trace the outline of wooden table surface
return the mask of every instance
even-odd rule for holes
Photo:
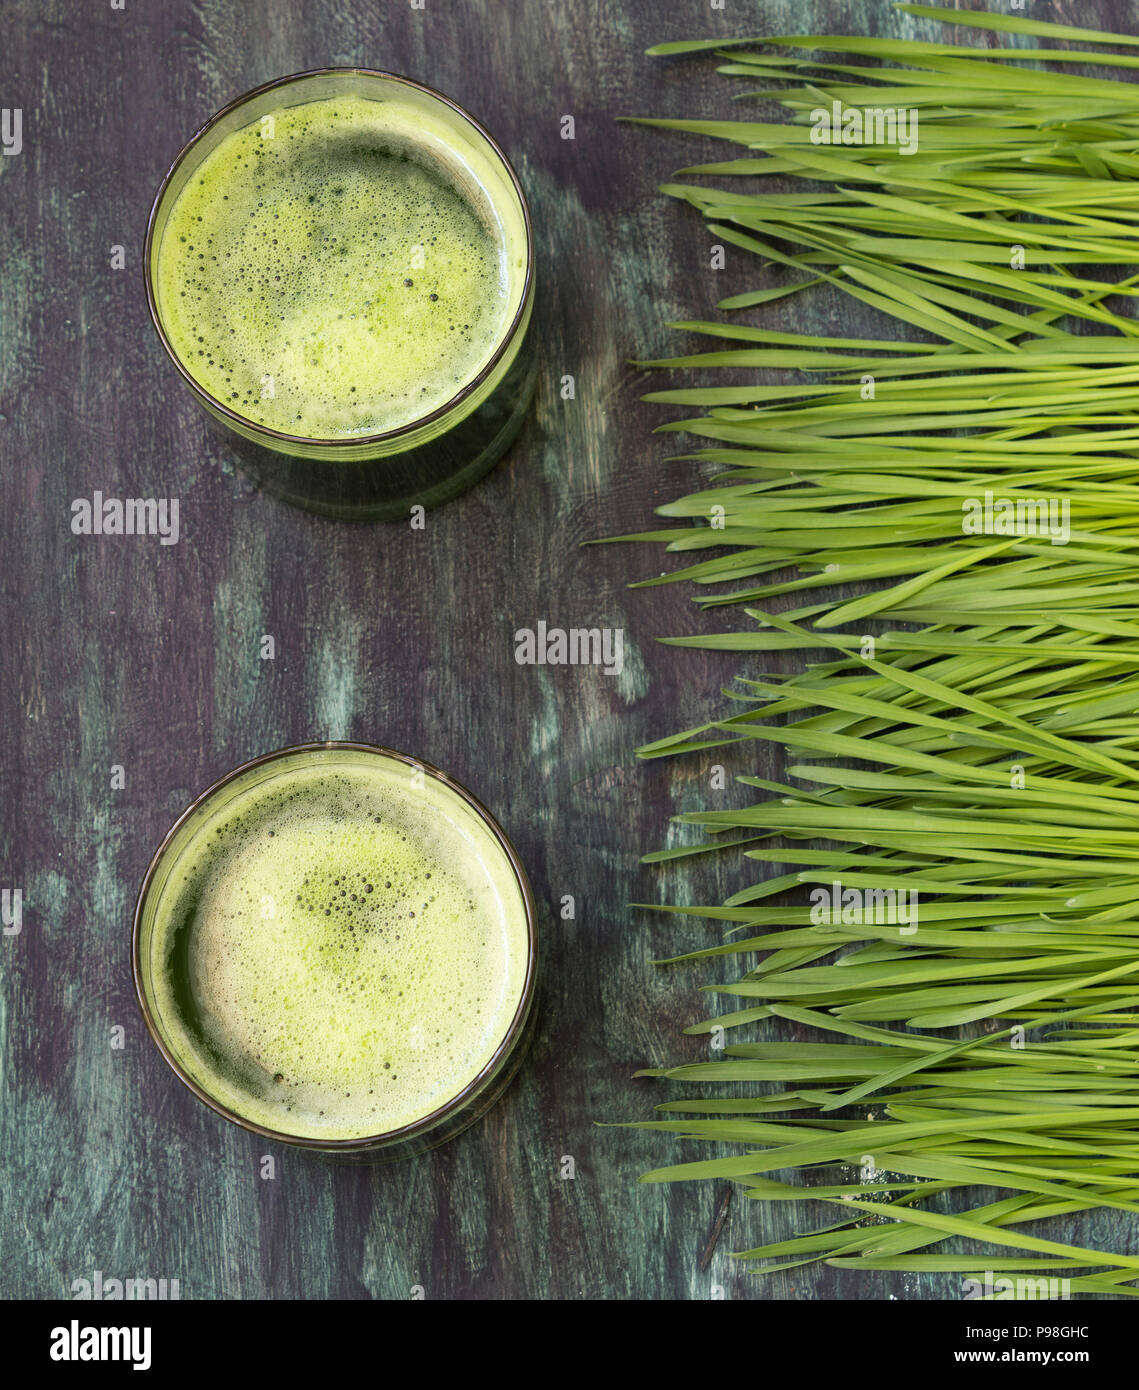
[[[707,314],[716,297],[756,283],[743,252],[716,275],[698,219],[653,192],[660,181],[711,146],[614,123],[618,115],[736,114],[710,64],[646,59],[643,48],[664,38],[797,31],[936,35],[937,28],[870,1],[648,0],[383,0],[339,4],[156,0],[122,7],[17,0],[4,9],[0,105],[23,109],[23,151],[0,159],[0,710],[3,716],[0,887],[23,889],[23,931],[1,937],[0,1296],[59,1297],[92,1276],[178,1279],[181,1298],[491,1298],[957,1298],[952,1277],[860,1276],[817,1266],[758,1281],[727,1254],[829,1218],[785,1205],[729,1201],[719,1185],[637,1186],[636,1174],[682,1154],[668,1138],[596,1123],[649,1117],[667,1083],[632,1078],[638,1066],[705,1057],[706,1043],[679,1031],[704,1013],[697,971],[652,966],[654,957],[713,942],[716,925],[633,910],[626,903],[731,891],[739,866],[667,873],[641,868],[639,854],[664,843],[670,813],[709,805],[708,768],[694,761],[636,764],[634,746],[707,716],[737,664],[730,655],[662,649],[653,637],[699,629],[686,590],[625,588],[663,563],[649,547],[582,548],[588,538],[646,527],[654,507],[696,476],[651,429],[662,417],[628,358],[680,349],[665,320]],[[471,493],[429,516],[426,529],[339,524],[305,514],[256,491],[212,434],[160,349],[146,314],[140,259],[147,212],[161,175],[191,130],[238,93],[281,74],[328,64],[390,68],[444,90],[481,117],[512,157],[533,203],[541,266],[535,336],[542,373],[533,413],[509,459]],[[207,783],[251,756],[310,737],[384,742],[448,769],[486,801],[516,840],[542,906],[540,1028],[518,1080],[490,1117],[443,1149],[401,1164],[359,1169],[276,1148],[215,1117],[176,1082],[142,1028],[129,975],[128,924],[138,883],[153,849],[178,812]],[[625,628],[625,672],[516,665],[512,633],[543,618],[552,625]],[[94,494],[179,498],[182,540],[71,534],[71,502]],[[1087,26],[1127,28],[1133,0],[1034,0],[1032,15]],[[797,296],[783,326],[860,333],[850,301]],[[1053,1224],[1053,1239],[1136,1243],[1124,1213]],[[262,635],[276,637],[276,660],[260,659]],[[575,921],[556,911],[564,894],[576,898]],[[576,399],[561,399],[562,376],[575,377]],[[745,770],[772,775],[757,749]]]

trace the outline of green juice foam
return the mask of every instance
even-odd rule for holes
[[[461,1092],[485,1067],[505,1037],[521,1001],[529,958],[527,913],[516,875],[499,841],[463,799],[430,776],[417,789],[406,764],[373,755],[342,751],[282,759],[173,842],[169,864],[153,909],[149,951],[155,1019],[166,1043],[188,1074],[213,1097],[247,1121],[307,1138],[350,1139],[385,1133],[429,1115]]]
[[[222,138],[191,175],[171,208],[158,244],[156,291],[161,322],[177,357],[202,388],[245,419],[284,433],[330,440],[386,432],[418,420],[452,400],[487,365],[519,305],[524,265],[521,217],[494,186],[494,166],[434,113],[399,95],[380,100],[348,94],[281,107]]]

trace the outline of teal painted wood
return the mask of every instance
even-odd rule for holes
[[[67,1296],[74,1280],[104,1275],[178,1279],[182,1298],[334,1297],[457,1298],[956,1297],[951,1280],[860,1276],[818,1267],[754,1281],[725,1252],[792,1234],[803,1213],[733,1200],[718,1186],[639,1187],[635,1175],[678,1154],[671,1140],[594,1122],[648,1117],[664,1086],[632,1075],[639,1066],[705,1055],[680,1029],[704,1013],[695,971],[650,966],[653,958],[709,942],[716,928],[627,909],[626,902],[731,891],[728,870],[644,871],[637,856],[663,842],[668,815],[706,804],[706,767],[633,762],[635,744],[708,715],[734,667],[730,656],[657,648],[653,634],[696,630],[698,619],[681,588],[627,591],[624,581],[653,569],[649,550],[580,548],[589,537],[643,528],[691,467],[668,462],[630,357],[675,350],[666,319],[705,314],[714,298],[755,281],[742,258],[714,277],[699,221],[653,193],[656,184],[708,147],[613,124],[619,114],[733,113],[708,65],[650,62],[642,49],[665,38],[813,29],[912,34],[921,27],[884,4],[607,1],[442,0],[293,8],[267,3],[127,3],[125,10],[23,2],[5,9],[0,104],[24,110],[23,153],[0,161],[0,489],[3,758],[0,888],[23,888],[23,931],[1,938],[0,1293],[18,1297]],[[260,496],[211,434],[161,353],[145,314],[139,256],[149,203],[169,160],[200,121],[242,90],[287,72],[331,63],[392,68],[444,90],[482,118],[514,159],[534,205],[541,264],[536,335],[543,371],[534,413],[509,459],[473,493],[430,516],[426,529],[337,525]],[[242,760],[300,738],[380,740],[452,771],[486,801],[516,840],[544,908],[540,1030],[517,1083],[488,1119],[442,1150],[395,1167],[349,1168],[278,1150],[220,1121],[178,1086],[147,1039],[133,1003],[127,932],[137,882],[168,823],[205,784]],[[625,627],[625,674],[515,665],[512,633],[537,622]],[[70,502],[93,493],[180,498],[182,540],[72,536]],[[785,309],[787,327],[863,332],[848,302],[816,294]],[[1130,3],[1035,0],[1032,15],[1090,26],[1127,26]],[[1136,1247],[1125,1215],[1054,1223],[1053,1238]],[[561,895],[576,897],[576,921],[559,920]],[[260,660],[261,635],[276,637],[276,660]],[[126,269],[111,270],[112,247],[125,247]],[[560,398],[564,375],[575,376],[576,399]],[[260,1177],[267,1151],[278,1176]]]

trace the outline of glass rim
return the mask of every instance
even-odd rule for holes
[[[171,826],[150,859],[137,896],[131,928],[131,963],[136,996],[147,1032],[176,1076],[194,1095],[218,1115],[261,1137],[297,1147],[328,1152],[349,1152],[382,1146],[388,1148],[428,1133],[475,1098],[509,1057],[527,1022],[536,986],[537,942],[537,908],[529,880],[515,848],[496,818],[467,787],[430,763],[384,746],[349,739],[298,743],[250,759],[214,781],[190,802]],[[389,758],[424,772],[458,795],[488,829],[508,859],[521,895],[527,926],[527,955],[525,975],[517,1008],[504,1034],[489,1060],[463,1089],[428,1114],[401,1127],[345,1140],[296,1135],[258,1123],[243,1117],[215,1097],[191,1077],[160,1035],[142,980],[141,935],[143,912],[159,868],[175,837],[189,819],[217,793],[246,772],[298,753],[352,751]]]
[[[459,103],[426,84],[385,70],[356,67],[325,67],[287,74],[242,93],[212,115],[186,141],[163,176],[149,211],[143,251],[144,278],[149,315],[162,346],[193,393],[233,424],[284,444],[321,449],[358,448],[387,445],[441,420],[468,400],[492,375],[518,334],[528,311],[534,283],[534,233],[528,199],[512,163],[489,131]],[[225,117],[264,93],[305,79],[337,76],[357,76],[382,79],[407,87],[443,104],[468,124],[484,140],[505,171],[519,201],[525,229],[526,267],[517,309],[487,362],[454,396],[440,406],[397,427],[366,435],[319,437],[293,434],[257,423],[221,401],[193,377],[173,347],[160,318],[152,270],[155,230],[159,209],[174,176],[194,147]]]

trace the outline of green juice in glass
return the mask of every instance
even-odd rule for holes
[[[192,174],[169,212],[158,246],[155,290],[163,327],[176,356],[203,390],[246,420],[279,432],[323,440],[369,436],[401,428],[448,405],[486,366],[518,308],[524,262],[521,222],[492,202],[473,162],[454,147],[454,137],[409,99],[374,100],[349,93],[277,108],[224,136]]]
[[[176,1067],[232,1118],[300,1139],[341,1142],[382,1135],[423,1122],[470,1087],[499,1051],[523,1007],[531,961],[526,895],[516,865],[485,819],[451,786],[380,752],[337,747],[288,753],[238,776],[199,804],[162,852],[140,907],[137,966],[151,1026]]]

